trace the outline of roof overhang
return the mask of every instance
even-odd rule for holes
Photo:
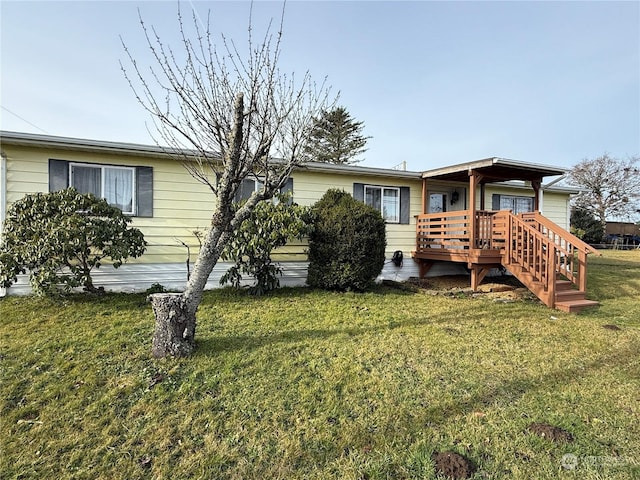
[[[60,149],[87,152],[115,154],[121,154],[159,158],[182,159],[195,159],[200,156],[199,152],[192,150],[184,150],[176,151],[158,146],[88,139],[6,131],[0,131],[0,144],[39,148]],[[315,172],[378,177],[386,177],[419,180],[423,173],[419,172],[369,167],[354,165],[341,165],[313,162],[307,162],[296,168],[298,170],[303,170]]]
[[[568,170],[561,168],[529,163],[496,157],[444,167],[423,172],[422,178],[428,179],[452,181],[467,182],[472,172],[480,174],[481,178],[480,183],[491,183],[515,180],[534,181],[541,181],[543,177],[563,175]]]
[[[400,178],[405,179],[420,180],[422,173],[420,172],[370,167],[354,165],[335,164],[315,162],[307,162],[298,169],[315,172],[365,176]]]
[[[82,139],[78,138],[5,131],[0,131],[0,144],[41,148],[72,150],[87,152],[117,154],[123,154],[136,156],[157,157],[175,157],[177,153],[169,148],[164,148],[160,146],[98,140]],[[194,150],[185,150],[179,152],[182,157],[197,157],[199,153]]]

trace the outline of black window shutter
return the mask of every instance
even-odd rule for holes
[[[364,202],[364,184],[360,183],[354,183],[353,186],[353,195],[354,199]]]
[[[400,187],[400,224],[410,224],[410,187]]]
[[[142,217],[153,217],[153,167],[137,167],[136,170],[137,212],[137,216]]]
[[[498,194],[493,194],[492,197],[492,210],[496,211],[499,210],[500,210],[500,204],[501,202],[500,197],[502,197]]]
[[[66,189],[69,185],[69,161],[50,159],[49,162],[49,191],[52,192]]]

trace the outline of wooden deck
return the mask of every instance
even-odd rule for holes
[[[420,264],[420,275],[424,276],[435,261],[443,261],[465,263],[471,274],[471,286],[474,291],[490,270],[497,267],[505,267],[549,307],[567,311],[576,311],[598,303],[586,299],[586,255],[596,250],[536,212],[514,215],[509,211],[463,211],[418,215],[417,222],[416,251],[412,252],[414,260]]]

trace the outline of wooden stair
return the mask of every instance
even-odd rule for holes
[[[565,280],[556,280],[555,308],[562,311],[570,313],[576,313],[587,308],[598,306],[600,302],[586,299],[586,292],[575,289],[574,290],[572,282]]]
[[[537,213],[515,216],[509,212],[506,216],[508,225],[507,233],[508,237],[503,252],[503,265],[548,307],[571,313],[599,305],[596,301],[586,299],[586,254],[595,252],[591,247]]]

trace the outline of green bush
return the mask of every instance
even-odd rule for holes
[[[36,293],[54,293],[60,286],[66,291],[82,286],[86,291],[96,291],[91,278],[91,269],[100,267],[103,259],[109,258],[116,269],[129,257],[138,257],[144,253],[146,245],[143,235],[138,229],[129,227],[131,218],[124,215],[121,210],[90,194],[81,194],[72,188],[55,192],[28,195],[11,205],[3,227],[3,239],[0,248],[0,286],[9,287],[17,280],[17,274],[29,272],[31,285]]]
[[[219,283],[224,284],[229,283],[238,288],[241,283],[243,274],[254,277],[255,282],[249,289],[249,293],[256,295],[262,295],[279,287],[279,277],[282,273],[282,268],[271,260],[271,254],[274,249],[281,247],[291,240],[300,239],[308,235],[312,227],[309,207],[305,207],[290,203],[290,195],[282,194],[277,197],[277,202],[264,201],[259,203],[251,213],[250,217],[244,221],[234,234],[221,255],[222,260],[236,262],[222,277]]]
[[[599,222],[592,213],[584,209],[578,208],[574,208],[571,213],[570,220],[571,228],[571,232],[585,242],[597,244],[602,242],[604,235],[604,229],[602,223]]]
[[[313,206],[312,210],[315,220],[314,229],[309,238],[309,254],[308,285],[331,290],[352,290],[361,291],[370,287],[383,268],[386,242],[385,223],[380,212],[355,199],[343,190],[331,189]]]

